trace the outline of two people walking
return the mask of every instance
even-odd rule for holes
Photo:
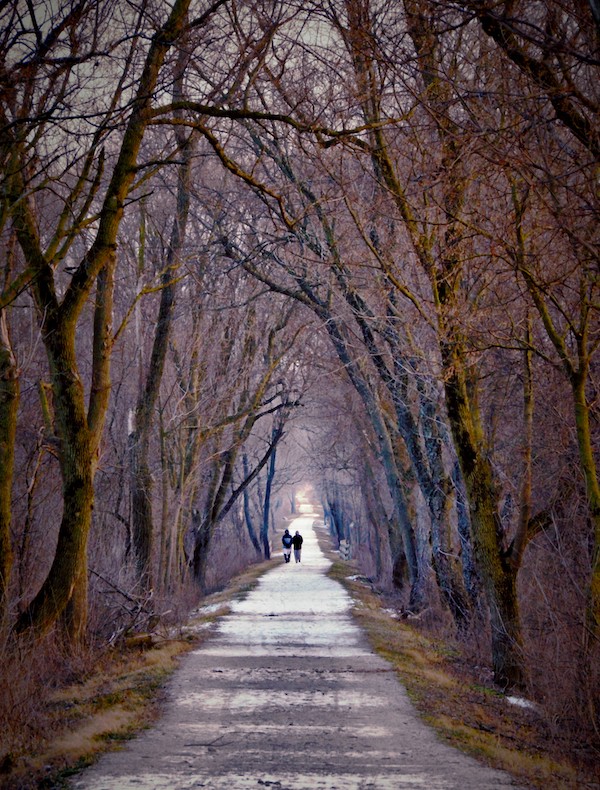
[[[295,560],[296,564],[301,562],[301,550],[303,539],[298,530],[295,533],[293,537],[286,527],[283,537],[282,535],[283,555],[286,563],[290,562],[292,549],[293,547]]]

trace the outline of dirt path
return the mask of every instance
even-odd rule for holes
[[[486,790],[515,786],[508,774],[492,770],[444,744],[419,719],[388,664],[374,654],[348,611],[352,602],[343,588],[325,575],[330,563],[320,551],[312,529],[312,515],[295,520],[291,531],[299,529],[305,539],[301,564],[284,564],[265,575],[246,601],[234,603],[232,613],[221,621],[215,638],[188,656],[169,684],[169,702],[159,723],[129,743],[123,751],[105,755],[96,766],[81,774],[72,784],[79,790],[144,790],[202,788],[237,790],[271,787],[286,790],[379,790],[395,788]]]

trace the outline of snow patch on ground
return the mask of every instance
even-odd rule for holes
[[[519,697],[515,696],[506,696],[506,700],[511,704],[520,707],[534,710],[538,710],[536,704],[524,698]]]
[[[364,584],[364,585],[368,585],[370,584],[369,579],[362,575],[353,575],[351,576],[347,576],[346,579],[352,581],[358,581]]]

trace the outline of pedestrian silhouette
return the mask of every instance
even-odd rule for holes
[[[284,535],[282,536],[283,552],[284,559],[286,563],[290,562],[291,551],[293,542],[293,539],[288,529],[285,529]]]
[[[303,539],[299,531],[296,531],[292,539],[292,543],[294,550],[294,555],[296,564],[301,562],[301,550]]]

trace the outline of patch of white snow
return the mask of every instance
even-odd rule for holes
[[[536,704],[524,698],[519,697],[515,696],[506,696],[506,700],[511,704],[520,707],[529,709],[536,710],[537,708]]]

